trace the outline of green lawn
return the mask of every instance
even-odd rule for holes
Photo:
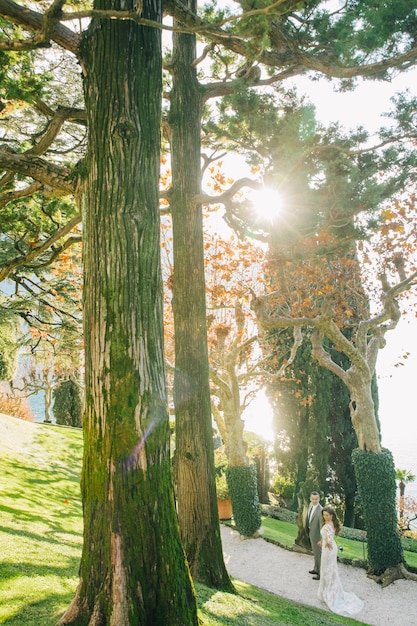
[[[297,535],[297,525],[282,521],[266,517],[261,521],[265,539],[274,541],[280,545],[290,547],[292,546]],[[338,545],[343,547],[343,551],[339,552],[339,557],[345,559],[359,559],[363,560],[367,558],[366,548],[366,544],[358,541],[337,537],[336,540]],[[405,560],[408,565],[412,567],[417,567],[417,553],[404,551]]]
[[[11,626],[53,626],[70,602],[75,591],[82,541],[82,525],[79,483],[82,449],[82,433],[78,430],[30,423],[0,415],[0,624]],[[233,581],[240,595],[232,595],[216,591],[203,585],[196,585],[199,610],[202,626],[334,626],[338,624],[359,624],[363,623],[291,602],[240,581]],[[276,536],[290,538],[296,527],[282,529],[279,521],[275,527]]]
[[[79,469],[81,465],[82,433],[76,430],[43,426],[0,416],[0,552],[2,556],[0,567],[0,623],[29,626],[53,624],[72,598],[77,581],[77,575],[82,539],[81,505],[79,483]]]

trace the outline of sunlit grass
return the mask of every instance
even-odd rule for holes
[[[82,441],[82,431],[29,423],[2,416],[0,420],[0,594],[0,623],[23,626],[54,624],[59,614],[63,612],[73,596],[76,585],[82,538],[81,504],[79,482],[79,469],[81,465]]]
[[[196,585],[199,608],[199,615],[203,620],[204,626],[333,626],[337,624],[353,624],[357,626],[364,623],[295,603],[253,586],[247,583],[234,580],[234,584],[239,595],[233,595],[222,593],[199,584]]]
[[[294,540],[297,535],[297,525],[283,521],[267,517],[263,517],[262,526],[264,533],[264,539],[271,540],[282,546],[290,547],[294,544]],[[335,538],[338,545],[343,547],[343,551],[339,554],[340,558],[351,560],[355,559],[366,560],[367,556],[367,550],[366,543],[361,542],[344,538],[339,536]],[[412,567],[417,567],[417,553],[408,551],[404,551],[405,560],[408,565]]]
[[[82,432],[77,430],[24,422],[0,415],[0,624],[11,626],[53,626],[73,598],[78,580],[78,571],[82,542],[82,524],[79,480],[82,450]],[[333,626],[337,624],[362,624],[355,621],[286,600],[240,581],[233,581],[240,595],[226,594],[199,584],[196,585],[199,614],[202,626]],[[292,524],[292,528],[277,529],[277,536],[289,536],[296,529]]]

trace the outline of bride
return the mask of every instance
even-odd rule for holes
[[[334,538],[340,529],[340,523],[334,510],[331,507],[327,506],[322,509],[323,525],[321,529],[321,540],[319,544],[322,549],[320,579],[318,594],[319,600],[325,602],[331,611],[340,615],[351,616],[360,612],[364,606],[362,600],[352,593],[344,592],[340,579],[337,564],[337,547]]]

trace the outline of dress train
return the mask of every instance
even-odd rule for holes
[[[345,592],[341,583],[337,565],[337,556],[338,550],[334,538],[334,527],[330,524],[326,524],[321,528],[322,548],[320,579],[318,594],[318,598],[325,603],[332,612],[346,616],[352,616],[357,614],[363,609],[364,605],[363,601],[353,593]],[[325,546],[330,544],[331,548]]]

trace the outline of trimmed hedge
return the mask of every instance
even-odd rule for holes
[[[295,524],[297,523],[297,513],[279,506],[273,505],[261,505],[262,515],[283,521]],[[339,532],[339,536],[346,539],[367,543],[367,533],[363,530],[343,526]],[[405,538],[401,537],[401,542],[403,550],[415,553],[417,553],[417,539]]]
[[[278,506],[270,505],[262,505],[262,514],[269,517],[283,521],[295,524],[297,523],[297,513],[288,509],[283,508]]]
[[[408,538],[401,538],[401,542],[404,550],[415,553],[417,553],[417,541],[416,539]]]
[[[261,505],[262,514],[267,517],[270,517],[278,520],[295,524],[297,523],[297,513],[281,507],[272,505]],[[339,536],[346,539],[367,543],[367,533],[363,530],[343,526],[339,532]],[[415,539],[402,537],[401,542],[403,549],[417,554],[417,540]]]
[[[339,536],[347,539],[354,540],[361,542],[367,542],[367,535],[366,531],[343,526],[339,532]]]
[[[371,572],[378,575],[385,571],[390,566],[394,567],[405,561],[400,538],[397,527],[396,496],[395,466],[391,452],[383,448],[380,454],[357,449],[352,454],[359,494],[362,500],[365,523],[367,532],[368,548],[368,561]]]
[[[226,477],[229,487],[232,504],[233,516],[236,528],[239,533],[244,536],[252,536],[258,531],[261,526],[262,521],[261,516],[261,509],[258,496],[256,468],[254,464],[236,467],[227,467],[226,472]]]

